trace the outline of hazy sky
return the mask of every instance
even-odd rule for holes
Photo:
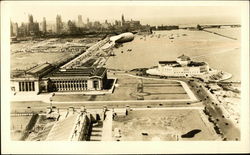
[[[59,14],[62,16],[62,20],[66,22],[70,19],[73,20],[77,20],[77,16],[81,14],[85,23],[88,16],[91,22],[92,21],[98,20],[102,22],[106,19],[112,22],[116,19],[119,20],[121,19],[121,14],[123,13],[126,20],[130,20],[131,18],[135,20],[140,20],[142,24],[158,25],[165,24],[180,24],[203,23],[240,23],[240,11],[239,7],[233,6],[158,6],[158,4],[145,4],[145,2],[133,4],[132,2],[123,2],[118,4],[97,2],[92,3],[82,2],[55,2],[57,1],[51,2],[18,2],[10,2],[9,9],[12,22],[28,22],[28,14],[32,14],[35,21],[41,22],[43,17],[46,17],[47,21],[55,22],[56,15]]]

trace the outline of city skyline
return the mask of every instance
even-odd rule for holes
[[[39,3],[34,2],[24,5],[10,3],[10,15],[11,21],[16,22],[19,24],[22,22],[28,22],[27,18],[28,14],[32,14],[34,18],[34,21],[41,22],[45,16],[47,23],[55,23],[57,15],[61,15],[63,23],[69,20],[77,21],[79,15],[81,15],[84,23],[86,23],[88,17],[92,22],[97,21],[104,22],[107,20],[112,23],[116,20],[121,20],[121,16],[123,13],[126,20],[140,20],[142,24],[156,25],[187,24],[193,24],[202,23],[213,24],[221,22],[222,17],[223,19],[223,23],[240,23],[240,10],[235,6],[203,6],[199,7],[195,6],[188,6],[184,8],[180,6],[147,6],[143,5],[138,7],[129,5],[124,6],[114,5],[108,5],[94,6],[89,4],[83,3],[75,3],[66,5],[66,6],[56,2],[49,5],[44,3],[39,4],[39,7],[34,7]]]

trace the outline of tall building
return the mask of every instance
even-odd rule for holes
[[[121,26],[121,21],[115,20],[115,26]]]
[[[121,22],[122,26],[124,26],[125,22],[124,15],[122,13]]]
[[[22,36],[26,36],[28,33],[28,25],[23,23],[22,22],[18,30],[18,35]]]
[[[79,27],[83,27],[82,15],[78,15],[78,22],[77,26]]]
[[[38,34],[39,32],[39,23],[37,21],[33,23],[33,30],[34,34]]]
[[[33,17],[30,13],[28,16],[28,32],[29,34],[33,33],[33,26],[34,28],[33,23]]]
[[[93,24],[93,28],[97,29],[101,28],[101,25],[99,21],[94,21]]]
[[[88,17],[87,20],[87,25],[86,23],[87,28],[91,28],[92,26],[92,21],[91,23]]]
[[[61,17],[62,16],[58,15],[56,17],[56,33],[59,34],[62,32],[62,22]]]
[[[42,28],[42,32],[45,33],[47,32],[46,22],[46,18],[44,17],[43,16]]]
[[[18,36],[18,24],[16,23],[12,23],[13,25],[12,24],[13,30],[13,34],[14,36]]]
[[[29,23],[33,23],[33,17],[30,13],[28,16]]]
[[[76,34],[77,32],[77,28],[75,22],[74,22],[70,20],[69,20],[67,24],[68,28],[67,29],[70,34]]]
[[[56,25],[48,22],[46,22],[46,29],[47,33],[53,33],[54,32],[55,34],[56,30]]]
[[[13,24],[10,20],[10,36],[14,36],[13,31]]]
[[[139,29],[141,25],[140,22],[141,21],[135,21],[131,19],[132,20],[127,23],[129,23],[129,27],[132,29]]]
[[[38,23],[33,21],[33,17],[30,13],[28,16],[28,22],[29,20],[27,29],[28,31],[28,35],[35,35],[39,33],[39,24]]]

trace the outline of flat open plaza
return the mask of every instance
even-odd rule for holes
[[[113,125],[113,140],[126,141],[184,141],[205,140],[205,141],[218,139],[218,137],[214,131],[212,124],[207,121],[206,118],[199,109],[177,109],[174,108],[170,109],[166,109],[144,110],[137,110],[129,111],[127,116],[118,116],[114,118]],[[191,133],[193,132],[196,134],[191,134],[185,138],[185,134]],[[120,130],[120,134],[116,134],[118,130]]]

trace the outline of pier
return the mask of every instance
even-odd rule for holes
[[[210,33],[224,37],[229,39],[236,40],[238,39],[231,37],[221,34],[217,33],[218,32],[214,32],[207,30],[203,29],[204,32],[206,32]]]

